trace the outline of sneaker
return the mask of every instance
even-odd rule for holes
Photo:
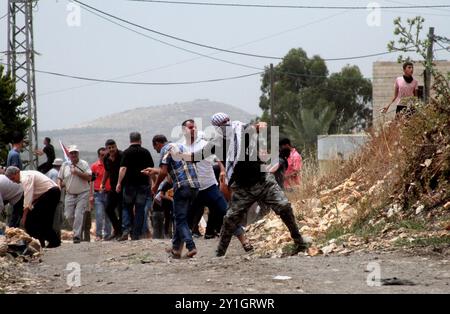
[[[81,242],[80,238],[76,237],[73,238],[73,243],[75,244],[79,244]]]
[[[104,241],[111,241],[115,239],[119,239],[120,238],[122,234],[118,234],[114,233],[108,236],[105,236]]]
[[[166,248],[165,251],[171,255],[169,256],[175,259],[180,259],[181,257],[181,250],[176,250],[172,248]]]
[[[219,257],[220,257],[224,256],[226,252],[222,250],[216,250],[216,255],[214,256]]]
[[[293,253],[297,253],[304,252],[308,249],[309,245],[307,243],[303,242],[297,242],[296,244],[295,242],[294,250],[295,252]]]
[[[129,237],[129,234],[127,233],[122,234],[120,237],[119,236],[117,240],[120,241],[127,241]]]
[[[191,258],[193,258],[197,253],[197,251],[195,247],[194,249],[190,250],[186,255],[186,257]]]
[[[47,244],[46,248],[55,248],[61,246],[61,242],[57,242],[53,243],[49,242],[51,243]]]

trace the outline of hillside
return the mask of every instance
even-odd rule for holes
[[[40,137],[48,136],[56,143],[55,148],[59,151],[59,145],[57,142],[60,138],[65,145],[76,144],[84,154],[82,158],[90,160],[95,159],[95,153],[98,148],[104,145],[105,140],[111,138],[116,140],[120,149],[125,149],[128,145],[129,141],[128,137],[130,132],[135,131],[141,132],[143,139],[143,145],[151,151],[154,156],[157,156],[151,147],[151,140],[154,135],[159,134],[163,134],[169,138],[176,139],[171,136],[174,127],[180,126],[181,122],[189,118],[202,119],[204,128],[210,125],[210,119],[211,115],[217,112],[225,112],[229,114],[233,120],[248,121],[256,117],[240,109],[227,104],[206,100],[194,100],[196,101],[181,103],[176,103],[168,105],[143,107],[109,115],[65,129],[40,132]]]

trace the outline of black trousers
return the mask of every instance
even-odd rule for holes
[[[24,199],[23,194],[21,198],[14,206],[13,204],[13,209],[8,226],[11,227],[19,228],[23,214],[23,205]]]
[[[25,224],[25,231],[31,236],[39,240],[42,246],[45,246],[45,241],[49,241],[49,245],[59,245],[61,242],[60,238],[54,230],[53,225],[55,211],[59,201],[61,193],[59,187],[53,187],[41,196],[35,203],[33,209],[28,212]]]
[[[153,202],[151,219],[152,219],[153,234],[153,238],[156,239],[172,238],[173,234],[173,202],[166,199],[162,199],[160,204],[156,202]]]
[[[114,234],[119,236],[122,232],[122,193],[117,193],[114,191],[110,191],[108,192],[107,193],[107,199],[105,211],[109,218],[114,229]],[[117,208],[117,212],[116,214],[116,210]]]
[[[45,174],[51,169],[53,168],[52,162],[47,161],[47,162],[44,163],[38,166],[37,170],[42,173]]]

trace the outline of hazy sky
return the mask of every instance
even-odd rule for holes
[[[450,9],[404,9],[388,11],[381,10],[380,26],[369,26],[367,22],[369,11],[241,8],[228,7],[172,5],[151,3],[141,3],[125,0],[83,0],[89,5],[150,28],[179,37],[204,44],[249,53],[282,57],[292,48],[302,47],[309,55],[318,54],[324,58],[330,58],[362,55],[387,51],[386,43],[393,38],[393,20],[396,16],[411,17],[420,14],[426,18],[424,33],[433,25],[437,34],[450,37]],[[71,26],[66,22],[70,13],[67,0],[40,0],[34,13],[35,49],[40,55],[36,56],[36,69],[104,79],[115,79],[127,75],[119,80],[155,82],[193,81],[236,76],[258,72],[251,69],[196,56],[126,30],[81,9],[80,26]],[[38,126],[40,130],[69,127],[111,113],[142,106],[160,105],[203,98],[227,103],[241,108],[251,113],[259,113],[260,75],[231,81],[185,86],[134,86],[103,83],[99,84],[37,73],[36,77],[38,114]],[[204,54],[215,53],[214,57],[261,68],[273,61],[275,65],[280,60],[271,60],[221,53],[179,42],[140,30],[157,39]],[[231,0],[214,2],[272,4],[333,5],[366,5],[371,1],[346,1]],[[337,72],[347,63],[358,65],[366,77],[372,77],[372,62],[379,60],[396,60],[396,54],[356,60],[326,62],[330,72]],[[7,21],[4,17],[0,22],[0,51],[5,51],[7,43]],[[419,1],[405,0],[407,4],[450,4],[448,0]],[[379,5],[389,6],[406,4],[402,1],[378,1]],[[450,52],[440,51],[436,53],[438,59],[450,59]],[[1,0],[0,17],[7,12],[7,0]],[[0,54],[1,61],[6,62],[6,57]]]

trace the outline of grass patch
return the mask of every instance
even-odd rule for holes
[[[398,228],[403,228],[409,230],[423,231],[427,229],[426,228],[425,223],[416,219],[410,219],[406,220],[403,220],[395,222],[395,226]]]
[[[295,255],[299,253],[299,251],[295,243],[288,243],[282,247],[282,255],[286,256],[290,256]],[[308,243],[307,247],[311,246]]]
[[[291,243],[290,243],[286,245],[282,248],[282,254],[292,255],[293,254],[297,251],[296,250],[295,244]]]
[[[446,236],[444,237],[440,237],[418,238],[411,241],[407,239],[400,239],[395,242],[395,246],[400,247],[425,247],[430,246],[437,247],[446,246],[450,246],[450,236]]]
[[[367,240],[371,237],[379,235],[382,231],[386,225],[386,223],[382,222],[375,225],[364,224],[364,225],[354,225],[351,231],[353,233],[357,236],[361,237]]]
[[[327,231],[324,237],[323,241],[326,242],[333,239],[337,239],[343,235],[347,233],[348,233],[346,228],[342,225],[332,225]]]

